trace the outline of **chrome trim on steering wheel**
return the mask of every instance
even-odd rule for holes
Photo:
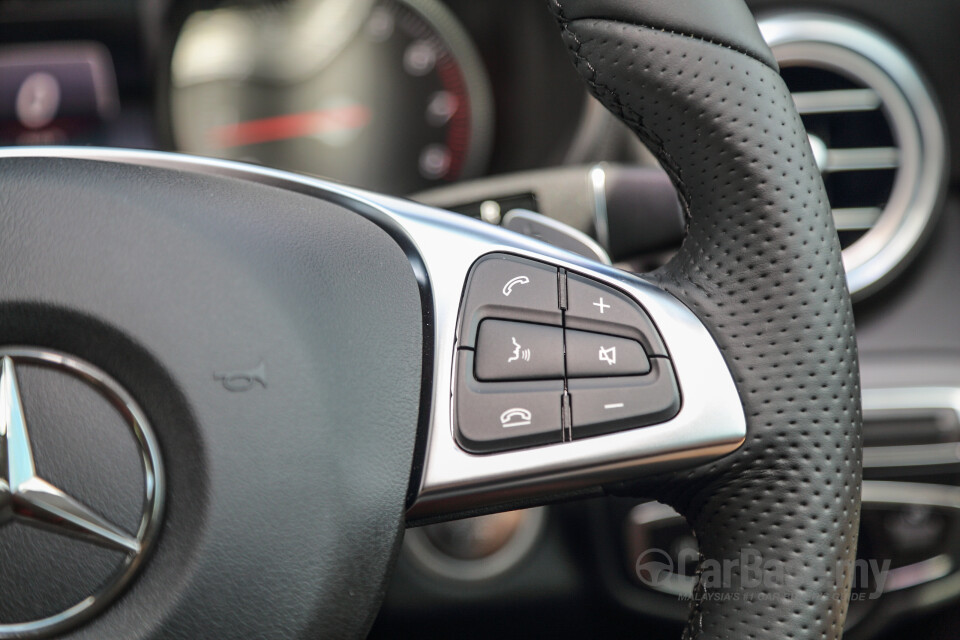
[[[423,378],[431,387],[422,407],[421,424],[427,427],[424,456],[408,512],[408,520],[422,522],[488,509],[538,503],[552,497],[590,491],[608,483],[659,471],[700,464],[736,450],[747,436],[745,416],[733,378],[714,340],[699,319],[679,300],[641,278],[489,224],[401,199],[255,165],[162,152],[78,147],[0,148],[0,158],[23,157],[82,159],[192,171],[254,181],[336,202],[374,221],[394,236],[407,252],[421,286],[425,308],[425,345],[432,339],[432,373]],[[667,422],[622,432],[536,448],[481,455],[470,454],[458,446],[453,433],[453,400],[457,318],[466,276],[477,258],[492,252],[507,252],[540,260],[588,276],[625,292],[641,304],[660,331],[670,355],[683,396],[681,411]]]

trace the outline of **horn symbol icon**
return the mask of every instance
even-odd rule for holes
[[[225,389],[232,392],[243,392],[248,391],[258,384],[263,388],[267,388],[265,361],[261,359],[256,367],[246,370],[231,371],[214,373],[214,378],[220,381]]]

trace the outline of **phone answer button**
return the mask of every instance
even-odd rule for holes
[[[562,326],[562,314],[559,306],[558,289],[558,272],[556,267],[535,261],[506,254],[490,254],[477,261],[472,268],[465,289],[465,298],[461,309],[458,346],[475,348],[480,323],[489,318],[556,326]]]

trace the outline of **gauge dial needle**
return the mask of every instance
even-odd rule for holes
[[[355,104],[346,106],[283,115],[244,121],[211,129],[208,133],[210,143],[219,148],[228,148],[289,139],[336,131],[359,129],[369,122],[371,115],[370,109],[363,105]]]

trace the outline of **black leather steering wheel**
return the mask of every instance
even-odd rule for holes
[[[677,508],[695,528],[703,559],[733,559],[745,548],[757,549],[763,557],[798,566],[790,598],[748,598],[749,590],[735,585],[726,594],[708,593],[699,582],[685,637],[839,638],[845,618],[858,533],[861,479],[860,390],[853,316],[828,201],[798,114],[751,14],[741,1],[557,0],[552,3],[574,61],[595,95],[641,137],[672,177],[689,217],[687,236],[679,254],[652,278],[695,310],[717,340],[736,379],[748,421],[748,440],[738,452],[706,467],[656,480],[655,496]]]
[[[687,239],[670,264],[641,280],[511,233],[402,201],[267,169],[171,154],[88,149],[17,149],[0,152],[0,345],[4,359],[4,427],[0,432],[0,585],[0,637],[69,632],[79,637],[351,637],[365,634],[379,607],[405,525],[603,491],[659,498],[684,514],[696,532],[703,559],[736,567],[722,585],[699,580],[685,634],[688,638],[836,638],[842,635],[856,551],[861,481],[859,380],[852,311],[829,205],[799,117],[752,17],[741,0],[550,0],[575,64],[596,96],[639,135],[673,178],[688,216]],[[630,430],[579,437],[575,386],[560,382],[556,441],[530,441],[509,452],[466,438],[460,408],[470,388],[477,313],[575,329],[574,284],[603,287],[608,300],[635,309],[636,323],[619,337],[638,335],[658,382],[637,378],[638,395],[675,384],[676,401]],[[76,404],[37,374],[32,392],[19,372],[38,474],[126,531],[135,541],[110,556],[78,563],[72,535],[95,540],[86,511],[68,508],[38,517],[39,498],[10,479],[24,475],[11,379],[29,352],[53,368],[68,362],[86,382],[99,375],[126,392],[152,426],[164,471],[163,514],[117,493],[109,455],[99,466],[90,460],[118,445],[107,435],[82,430],[64,439],[58,415],[82,426],[87,404]],[[482,260],[523,270],[517,294],[497,283],[497,303],[472,303]],[[782,579],[778,584],[748,579],[738,562],[747,549]],[[545,277],[554,302],[521,298],[541,274]],[[522,393],[553,393],[547,382],[529,382]],[[89,606],[64,618],[77,597]],[[137,532],[141,511],[156,520]]]

